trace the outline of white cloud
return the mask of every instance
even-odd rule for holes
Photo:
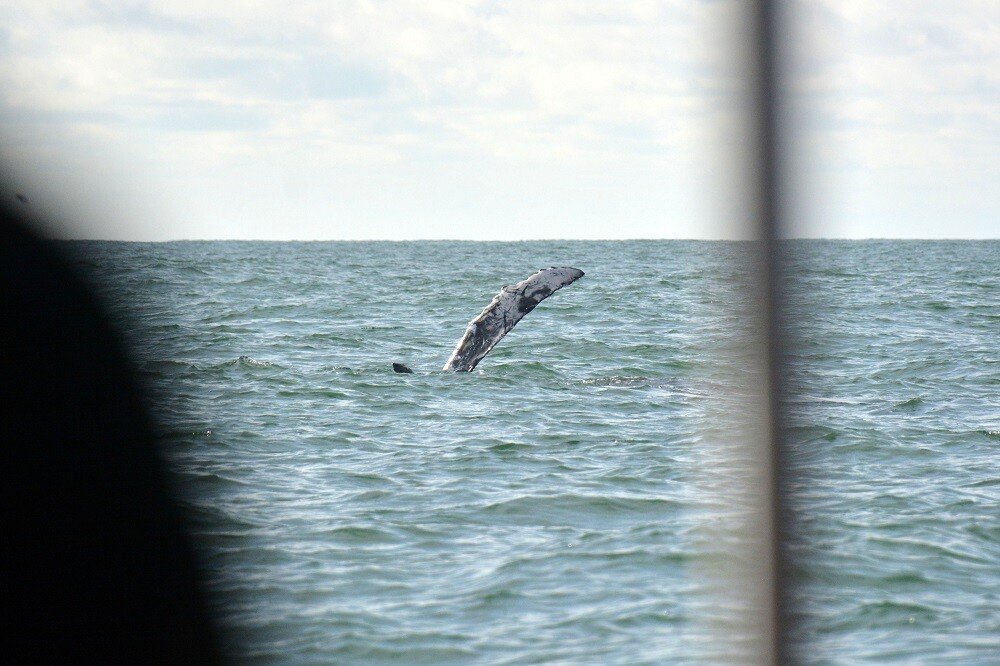
[[[201,235],[201,228],[243,237],[248,220],[257,216],[256,230],[283,213],[282,226],[267,233],[334,237],[393,227],[376,214],[406,216],[412,224],[403,235],[426,236],[432,218],[434,233],[500,236],[491,230],[504,222],[545,217],[553,234],[710,236],[721,232],[718,221],[705,232],[704,181],[713,170],[712,150],[724,142],[717,119],[731,116],[736,88],[732,68],[716,54],[710,24],[732,4],[637,0],[619,3],[535,2],[301,2],[286,6],[271,2],[38,2],[22,7],[5,2],[7,59],[0,73],[3,93],[5,155],[30,172],[44,173],[54,159],[67,170],[83,170],[97,152],[130,172],[157,201],[156,234],[171,216],[182,220],[178,235]],[[298,194],[292,202],[269,196],[281,182]],[[38,143],[42,118],[53,131],[45,152]],[[324,224],[333,208],[347,216],[341,224]],[[389,206],[379,199],[390,191],[400,204]],[[590,228],[569,216],[580,210]],[[490,206],[475,207],[476,192]],[[137,236],[153,232],[139,223]]]
[[[1000,228],[1000,200],[993,185],[1000,175],[1000,10],[996,2],[854,2],[826,0],[822,2],[795,2],[792,8],[794,46],[790,80],[798,153],[793,169],[806,196],[798,200],[799,232],[814,235],[855,235],[996,236]],[[955,201],[976,202],[958,207]]]
[[[17,4],[7,0],[0,30],[1,147],[5,159],[40,181],[75,173],[77,192],[97,159],[106,177],[127,182],[135,217],[134,236],[184,235],[334,237],[386,233],[416,237],[436,234],[492,237],[519,221],[545,219],[545,231],[555,235],[731,237],[744,215],[734,172],[741,151],[741,63],[730,30],[741,30],[739,3],[636,0],[625,2],[350,1],[340,2],[133,2],[45,0]],[[965,199],[997,175],[1000,26],[996,2],[959,3],[823,0],[791,3],[791,84],[797,157],[790,170],[803,192],[795,211],[812,225],[804,232],[837,235],[917,213],[904,202],[920,199],[920,215],[930,215],[929,184],[947,182],[954,190],[936,201],[939,209],[960,194]],[[980,191],[978,206],[968,206],[968,220],[996,219],[997,197]]]

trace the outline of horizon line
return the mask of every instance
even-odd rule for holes
[[[109,242],[132,243],[191,243],[202,242],[265,243],[280,243],[284,242],[315,243],[333,242],[344,243],[410,243],[414,242],[481,243],[588,242],[642,242],[655,241],[704,242],[753,242],[761,239],[733,238],[653,237],[608,238],[542,238],[518,239],[419,238],[390,239],[384,238],[361,238],[357,239],[331,238],[183,238],[152,240],[109,238],[78,238],[49,236],[47,240],[61,242]],[[813,236],[785,236],[777,240],[782,241],[814,240],[825,241],[991,241],[1000,240],[1000,236],[990,237],[885,237],[879,236],[861,237]]]

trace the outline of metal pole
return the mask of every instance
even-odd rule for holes
[[[784,585],[782,549],[782,536],[785,526],[781,487],[783,464],[780,398],[781,390],[780,355],[780,297],[779,293],[780,259],[778,240],[781,226],[780,139],[779,133],[780,103],[778,38],[778,3],[773,0],[757,0],[753,3],[751,27],[753,31],[754,65],[751,126],[754,132],[755,151],[751,162],[758,244],[757,261],[758,288],[762,313],[762,350],[767,380],[763,395],[765,439],[767,444],[762,477],[770,526],[769,552],[765,560],[767,583],[770,587],[768,620],[765,624],[763,659],[766,663],[782,664],[788,661],[784,607]]]

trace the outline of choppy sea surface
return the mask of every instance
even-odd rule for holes
[[[149,388],[164,449],[198,543],[215,611],[235,663],[620,663],[747,663],[758,654],[762,609],[754,551],[761,545],[753,404],[760,385],[748,248],[741,243],[677,241],[483,243],[445,242],[285,242],[67,243],[78,267],[91,276],[132,350],[140,376]],[[1000,241],[797,241],[788,243],[784,402],[788,440],[791,653],[800,663],[1000,663]],[[465,327],[501,287],[553,264],[579,267],[587,276],[541,303],[470,374],[440,372]],[[392,361],[409,364],[415,374],[393,374]]]

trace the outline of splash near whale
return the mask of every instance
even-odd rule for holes
[[[553,267],[544,269],[513,285],[505,285],[476,318],[469,322],[464,335],[443,367],[443,371],[470,372],[517,323],[540,303],[558,290],[584,276],[584,271],[570,267]],[[400,373],[412,372],[408,367],[400,363],[393,363],[394,371]]]

